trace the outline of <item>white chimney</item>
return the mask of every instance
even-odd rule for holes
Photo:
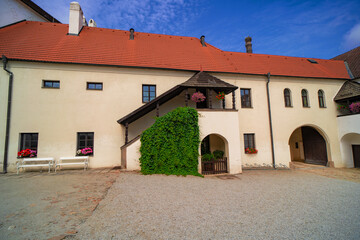
[[[97,26],[95,21],[92,19],[90,19],[89,22],[89,27],[96,27]]]
[[[70,5],[69,24],[69,29],[68,34],[71,35],[78,35],[83,26],[83,12],[78,2],[71,2]]]

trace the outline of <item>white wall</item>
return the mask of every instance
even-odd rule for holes
[[[9,171],[15,167],[20,133],[39,132],[38,157],[57,157],[75,156],[77,132],[95,132],[94,155],[90,161],[90,167],[108,167],[120,165],[120,148],[124,143],[124,127],[115,122],[143,105],[142,100],[142,84],[156,84],[157,96],[175,86],[188,80],[195,72],[164,70],[89,66],[66,64],[48,64],[10,61],[8,66],[14,73],[13,101],[9,156]],[[281,77],[271,77],[270,87],[276,164],[288,165],[291,160],[289,142],[290,137],[294,130],[302,126],[313,126],[323,135],[327,142],[329,161],[334,161],[336,167],[346,166],[341,159],[338,128],[338,121],[336,117],[336,105],[332,100],[344,81],[336,80]],[[217,77],[240,88],[251,88],[253,108],[247,109],[240,107],[240,90],[235,90],[237,111],[233,112],[199,110],[206,118],[200,118],[202,138],[215,132],[229,141],[230,172],[241,172],[241,164],[272,164],[270,134],[266,93],[266,76],[255,76],[236,74],[212,74]],[[0,73],[0,138],[0,156],[2,161],[4,152],[5,126],[8,74],[3,69]],[[156,115],[154,111],[129,125],[130,140],[152,124]],[[260,151],[256,154],[245,154],[243,133],[255,133],[256,148]],[[178,106],[184,106],[183,92],[178,97],[160,107],[160,116]],[[284,88],[288,88],[292,91],[293,107],[285,109],[283,95]],[[60,80],[60,89],[46,89],[41,87],[43,80]],[[308,90],[310,98],[310,108],[303,108],[301,104],[301,91],[304,87]],[[86,90],[86,82],[103,82],[104,89],[100,91]],[[319,109],[317,99],[317,92],[320,88],[325,92],[326,108]],[[226,108],[232,108],[232,94],[226,96]]]
[[[242,173],[241,163],[240,144],[239,128],[238,121],[239,123],[238,115],[238,111],[220,111],[202,110],[198,109],[199,115],[200,141],[202,141],[205,137],[211,134],[215,134],[222,137],[226,141],[225,145],[227,145],[228,151],[228,169],[229,173],[233,174]],[[199,171],[201,171],[201,160],[199,157]]]
[[[354,167],[353,153],[351,144],[352,145],[359,145],[360,143],[360,114],[356,114],[354,115],[350,115],[339,117],[337,119],[339,127],[339,137],[341,145],[341,153],[342,157],[345,167]]]
[[[34,21],[49,22],[39,14],[20,1],[14,0],[1,0],[0,3],[0,27],[3,26],[16,22],[20,21],[25,19],[30,21]]]

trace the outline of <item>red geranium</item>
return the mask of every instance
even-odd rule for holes
[[[22,158],[29,157],[36,157],[37,155],[37,154],[36,150],[26,149],[24,150],[20,150],[22,151],[18,152],[18,157]]]

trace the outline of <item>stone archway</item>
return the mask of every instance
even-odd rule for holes
[[[321,165],[328,166],[328,150],[327,148],[328,144],[326,140],[320,132],[315,128],[311,126],[303,126],[294,130],[289,139],[290,151],[291,157],[291,161],[298,161],[311,164]]]
[[[222,136],[218,134],[208,134],[201,142],[201,164],[202,174],[206,175],[207,174],[211,174],[228,173],[228,160],[229,162],[228,155],[229,154],[228,147],[228,143],[226,139]]]

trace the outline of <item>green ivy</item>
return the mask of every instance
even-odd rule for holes
[[[144,174],[155,174],[178,175],[188,175],[203,176],[198,173],[198,159],[199,155],[198,151],[200,142],[199,134],[198,115],[197,111],[193,108],[187,107],[180,107],[155,120],[157,121],[149,128],[142,133],[141,138],[141,144],[140,151],[141,155],[140,160],[141,172]]]

